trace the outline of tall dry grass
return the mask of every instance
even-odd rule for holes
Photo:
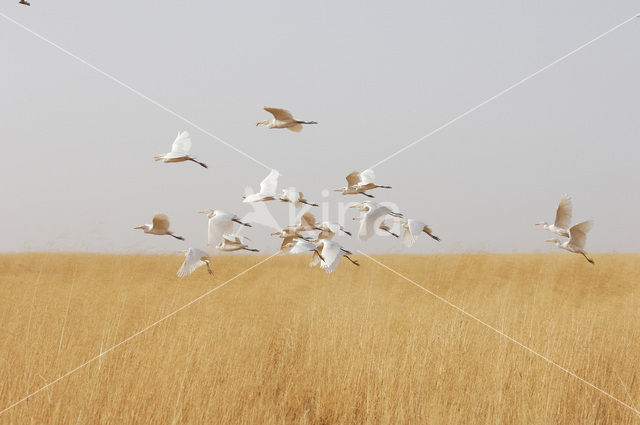
[[[307,424],[507,424],[621,424],[640,423],[638,415],[363,257],[359,269],[345,262],[333,276],[307,267],[305,257],[276,257],[0,416],[0,424],[168,424],[172,423]],[[573,255],[452,255],[448,256],[383,256],[378,259],[627,403],[640,409],[640,255],[598,255],[595,267]],[[181,258],[167,256],[64,255],[48,254],[0,255],[0,410],[259,261],[253,256],[215,258],[213,280],[202,269],[184,280],[174,277]]]

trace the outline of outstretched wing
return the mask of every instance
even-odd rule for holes
[[[280,174],[277,170],[272,170],[269,174],[260,184],[260,193],[264,195],[268,194],[271,195],[275,195],[277,188],[278,176],[279,178]]]
[[[264,110],[272,114],[276,120],[283,121],[293,121],[294,119],[291,113],[288,111],[284,109],[268,107],[264,107]]]
[[[402,235],[402,242],[405,247],[411,247],[416,241],[420,235],[424,227],[424,223],[413,219],[409,219],[403,222],[403,227],[404,231]]]
[[[349,174],[346,177],[347,182],[349,187],[357,185],[361,180],[359,171],[354,171]]]
[[[360,183],[363,185],[371,183],[374,183],[375,177],[374,171],[372,169],[368,169],[363,171],[360,173]]]
[[[340,262],[343,253],[341,247],[338,243],[331,240],[324,240],[324,246],[322,251],[322,255],[324,259],[321,264],[321,268],[323,268],[326,273],[331,273],[336,270]]]
[[[586,242],[586,233],[592,229],[593,225],[593,221],[585,221],[571,227],[569,230],[569,244],[574,245],[580,248],[580,249],[584,249]]]
[[[172,145],[171,154],[188,155],[190,151],[192,144],[189,133],[185,131],[179,132],[177,136]]]
[[[206,264],[201,258],[208,258],[207,253],[201,250],[193,248],[189,248],[186,254],[185,259],[183,263],[177,273],[177,277],[184,277],[192,273],[199,267]]]
[[[169,229],[170,224],[169,219],[167,215],[163,213],[157,213],[153,216],[153,220],[152,222],[155,229],[168,231]]]
[[[563,195],[560,201],[556,212],[556,216],[554,224],[557,227],[564,229],[568,229],[570,225],[572,214],[572,201],[571,197],[567,195]]]
[[[222,241],[224,234],[232,232],[232,226],[231,215],[226,213],[217,213],[209,219],[208,226],[208,245],[213,246],[217,245],[218,243]]]
[[[300,124],[296,124],[294,125],[286,128],[289,130],[298,133],[303,129],[303,126]]]
[[[308,241],[300,239],[301,240],[297,240],[295,245],[293,246],[289,252],[291,254],[296,254],[303,253],[317,249],[315,243]]]
[[[316,226],[316,219],[314,215],[310,212],[305,212],[302,216],[300,220],[301,224],[302,227],[307,228],[311,228]]]

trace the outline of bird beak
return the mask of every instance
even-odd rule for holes
[[[208,214],[208,211],[204,210],[200,211],[197,212],[203,214]]]
[[[269,234],[272,236],[279,235],[279,232],[273,232]]]
[[[545,240],[545,242],[555,242],[555,240],[553,239],[547,239],[549,240]]]
[[[133,229],[143,229],[143,226],[136,226],[138,227],[134,227]]]
[[[543,225],[546,223],[542,222],[538,222],[534,224],[537,226],[539,225]]]

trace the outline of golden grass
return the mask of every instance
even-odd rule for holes
[[[172,423],[271,424],[511,424],[640,424],[640,416],[359,255],[362,266],[356,269],[345,261],[332,276],[306,266],[306,257],[276,257],[0,416],[0,424],[168,424]],[[578,256],[568,255],[499,255],[381,256],[376,258],[636,408],[640,408],[640,255],[598,255],[594,267]],[[184,280],[174,277],[181,260],[178,256],[132,256],[53,254],[0,255],[0,410],[256,263],[261,256],[225,256],[214,259],[215,278],[211,279],[203,268]]]

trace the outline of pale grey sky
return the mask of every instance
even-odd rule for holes
[[[640,11],[637,2],[556,1],[412,2],[209,2],[53,1],[33,0],[30,8],[5,0],[0,11],[281,172],[282,186],[296,185],[312,201],[355,201],[362,197],[321,196],[321,190],[341,187],[348,172],[368,167]],[[242,215],[252,210],[240,201],[247,184],[255,188],[268,171],[0,17],[0,114],[5,147],[0,171],[2,210],[0,251],[48,250],[130,252],[165,252],[206,244],[206,218],[195,211],[211,207]],[[597,220],[586,247],[593,252],[639,252],[640,229],[634,224],[640,210],[639,170],[640,22],[635,20],[375,169],[378,180],[394,189],[374,192],[378,201],[393,201],[407,216],[428,222],[443,241],[438,244],[424,237],[409,251],[390,238],[378,237],[364,245],[353,238],[340,239],[347,248],[381,252],[462,252],[478,250],[501,252],[552,252],[556,249],[542,241],[550,235],[532,224],[541,219],[552,221],[556,204],[564,192],[574,196],[574,220]],[[192,163],[154,164],[152,155],[167,152],[179,129],[191,132],[194,154],[210,165],[208,171]],[[298,118],[320,122],[300,134],[254,126],[256,121],[269,118],[262,106],[287,107]],[[132,227],[148,222],[156,210],[169,214],[175,231],[186,236],[187,242],[141,234]],[[280,242],[263,236],[271,230],[257,225],[247,233],[264,252],[274,252]],[[278,219],[285,220],[287,206],[268,205]],[[337,206],[330,210],[330,219],[337,219]]]

